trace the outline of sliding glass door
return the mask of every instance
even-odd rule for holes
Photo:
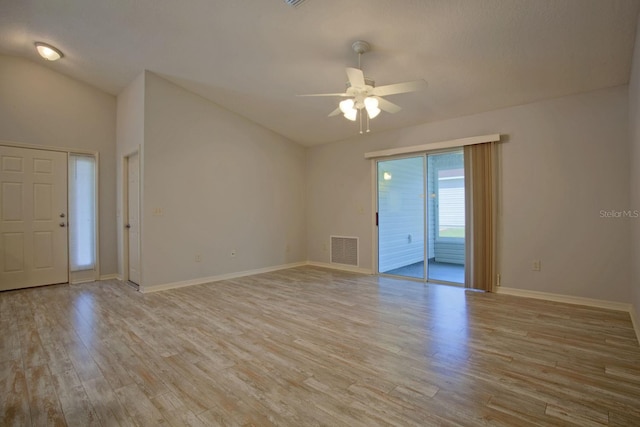
[[[456,150],[377,162],[378,210],[378,272],[382,273],[436,282],[464,284],[465,244],[465,210],[464,159],[462,150]]]

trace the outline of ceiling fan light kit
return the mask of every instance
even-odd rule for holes
[[[382,110],[389,113],[395,113],[401,110],[399,106],[383,98],[383,96],[419,91],[425,89],[427,85],[426,81],[419,80],[376,87],[373,79],[365,77],[361,67],[361,55],[370,50],[370,45],[365,41],[359,40],[352,43],[352,48],[358,55],[358,68],[345,68],[348,79],[345,93],[331,93],[300,95],[301,96],[329,96],[348,97],[339,103],[338,107],[330,113],[329,117],[335,116],[342,113],[345,118],[351,121],[356,121],[360,116],[360,134],[362,134],[362,117],[366,112],[367,126],[366,132],[370,132],[368,120],[376,118]]]
[[[344,117],[352,121],[356,120],[357,113],[357,109],[355,108],[355,104],[354,100],[349,98],[344,100],[339,103],[339,110],[343,113]]]
[[[372,97],[368,97],[364,99],[364,102],[365,108],[370,119],[372,119],[378,116],[381,111],[379,107],[379,102],[377,98]]]

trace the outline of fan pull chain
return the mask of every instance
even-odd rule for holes
[[[369,124],[370,122],[370,118],[368,113],[368,111],[366,115],[367,117],[367,125],[366,132],[369,133],[370,131]]]
[[[363,134],[362,123],[362,109],[358,110],[359,114],[360,129],[359,134]],[[358,53],[358,69],[361,69],[361,53]]]

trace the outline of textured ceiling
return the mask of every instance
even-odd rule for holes
[[[380,85],[424,78],[430,84],[425,91],[387,97],[404,108],[394,115],[383,113],[370,123],[373,132],[476,113],[564,95],[628,83],[639,0],[307,0],[294,9],[280,0],[152,0],[118,1],[76,0],[0,0],[0,53],[25,57],[116,95],[145,68],[168,79],[299,143],[310,145],[349,138],[357,134],[357,124],[340,117],[326,117],[338,105],[336,98],[299,98],[296,94],[343,91],[346,79],[345,66],[357,66],[357,57],[350,48],[353,41],[360,39],[370,42],[373,50],[362,57],[362,69]],[[39,39],[59,47],[67,56],[57,63],[46,63],[38,58],[32,44]]]

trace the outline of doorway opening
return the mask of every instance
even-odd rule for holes
[[[130,283],[134,288],[138,289],[141,281],[140,266],[140,157],[138,151],[124,157],[123,179],[124,187],[124,207],[123,211],[124,233],[123,237],[124,243],[124,280]]]
[[[436,153],[427,153],[417,156],[387,160],[377,162],[378,241],[378,273],[440,283],[463,285],[465,280],[465,204],[464,153],[460,148],[456,150]]]

